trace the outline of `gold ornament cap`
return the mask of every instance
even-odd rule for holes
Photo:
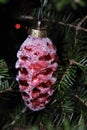
[[[47,37],[47,34],[46,27],[40,27],[41,23],[42,22],[38,21],[38,27],[34,28],[31,29],[30,35],[32,35],[34,37],[41,37],[39,38]]]

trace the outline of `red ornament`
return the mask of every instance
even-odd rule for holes
[[[36,111],[43,109],[46,105],[50,101],[54,91],[52,87],[52,85],[56,82],[57,78],[58,77],[54,77],[54,73],[57,69],[58,65],[57,60],[57,52],[56,48],[53,44],[51,40],[47,37],[46,38],[45,31],[43,30],[34,30],[33,28],[32,34],[27,37],[27,38],[21,46],[17,54],[17,57],[18,59],[16,63],[16,67],[18,70],[18,74],[16,78],[19,84],[19,88],[21,92],[23,100],[25,101],[25,103],[31,110]]]

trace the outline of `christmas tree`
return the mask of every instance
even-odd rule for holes
[[[1,18],[2,16],[1,22],[4,26],[3,28],[1,25],[1,38],[0,38],[2,46],[1,45],[0,56],[0,102],[1,100],[0,109],[0,120],[1,120],[0,124],[1,130],[87,130],[87,22],[87,2],[82,0],[72,0],[74,1],[69,0],[65,1],[63,0],[57,1],[59,0],[43,0],[37,1],[39,0],[31,1],[26,0],[24,1],[14,1],[0,0],[1,12]],[[38,20],[42,22],[42,26],[47,25],[47,37],[50,38],[57,49],[57,54],[58,58],[56,61],[55,55],[51,63],[57,62],[58,66],[56,72],[51,74],[57,78],[56,83],[51,84],[52,92],[50,101],[49,101],[42,110],[34,111],[28,107],[23,101],[22,94],[26,97],[31,95],[26,95],[26,93],[21,93],[19,86],[21,84],[24,91],[23,84],[25,83],[21,81],[19,85],[16,79],[17,71],[15,66],[17,59],[17,53],[21,45],[30,33],[29,29],[36,25]],[[41,60],[46,61],[50,65],[48,61],[51,60],[53,55],[47,53],[47,55],[39,58]],[[38,93],[37,84],[34,90],[34,98],[37,98],[34,102],[38,105],[36,101],[40,95],[40,91]],[[52,68],[49,69],[45,67],[45,71],[40,72],[45,76],[52,72]],[[46,81],[43,85],[43,89],[45,90],[48,85]],[[26,57],[24,51],[21,57],[23,61]],[[49,45],[51,49],[50,52],[54,51],[53,45]],[[23,73],[28,73],[24,68],[20,71]],[[48,98],[46,94],[44,94],[44,100]],[[41,56],[40,54],[36,54],[36,51],[34,51],[35,55]],[[36,73],[36,69],[40,70],[34,65]],[[45,39],[46,46],[49,46]],[[33,45],[32,47],[27,49],[30,51],[29,49],[33,49]],[[41,53],[43,52],[43,48],[41,48]],[[39,64],[39,68],[42,66]],[[33,65],[29,66],[32,68]],[[20,49],[24,50],[25,48]],[[36,48],[38,49],[38,45]],[[43,97],[43,95],[40,96]]]

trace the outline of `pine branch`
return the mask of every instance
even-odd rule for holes
[[[87,29],[81,27],[82,23],[87,19],[87,16],[86,16],[77,24],[75,34],[75,46],[77,43],[77,38],[79,29],[80,30],[82,30],[86,32],[87,32]],[[82,28],[83,29],[81,29],[81,28]]]
[[[9,77],[7,64],[6,63],[4,59],[1,59],[0,62],[0,78]]]
[[[24,107],[21,111],[21,112],[17,114],[14,118],[14,119],[11,123],[7,124],[4,126],[3,125],[3,130],[5,130],[12,126],[16,123],[16,121],[20,119],[21,115],[25,113],[27,108],[28,107]]]
[[[13,83],[12,81],[11,86],[7,80],[7,84],[5,88],[5,86],[0,90],[0,94],[4,93],[3,94],[9,93],[10,94],[13,92],[21,92],[18,90],[13,89],[17,86],[16,85],[14,81]],[[2,98],[1,96],[0,98]]]
[[[87,57],[84,58],[80,61],[78,62],[73,59],[68,60],[70,61],[70,65],[77,65],[77,66],[81,68],[79,69],[83,69],[86,70],[87,68]]]
[[[74,94],[75,98],[76,98],[85,106],[87,107],[87,102],[81,98],[76,94],[75,96]]]
[[[71,24],[67,23],[65,23],[61,21],[56,22],[58,21],[54,19],[50,19],[44,18],[43,21],[46,22],[56,23],[60,25],[67,26],[71,28],[74,28],[76,31],[76,33],[80,30],[87,32],[87,29],[82,27],[81,26],[83,22],[87,19],[87,16],[86,16],[76,25]],[[32,16],[27,15],[23,15],[18,18],[20,19],[29,20],[33,20],[36,19]],[[37,18],[37,20],[38,20],[38,19]]]
[[[9,81],[8,81],[10,78],[8,72],[9,71],[6,63],[2,58],[0,61],[0,93],[7,89],[9,89]]]
[[[58,85],[58,90],[62,89],[60,88],[64,89],[68,89],[74,84],[76,76],[76,71],[77,73],[76,69],[76,66],[73,66],[69,65],[69,66],[63,75]]]

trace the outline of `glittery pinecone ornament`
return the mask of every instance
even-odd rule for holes
[[[56,82],[57,78],[57,77],[54,76],[54,72],[56,72],[58,66],[57,59],[57,51],[51,40],[46,36],[46,30],[42,29],[31,29],[31,33],[23,43],[17,53],[17,57],[18,59],[15,66],[18,70],[18,74],[16,78],[16,79],[18,82],[20,91],[23,99],[27,107],[28,106],[31,110],[36,111],[40,110],[44,108],[45,108],[46,104],[50,101],[54,91],[52,87],[52,85]]]

